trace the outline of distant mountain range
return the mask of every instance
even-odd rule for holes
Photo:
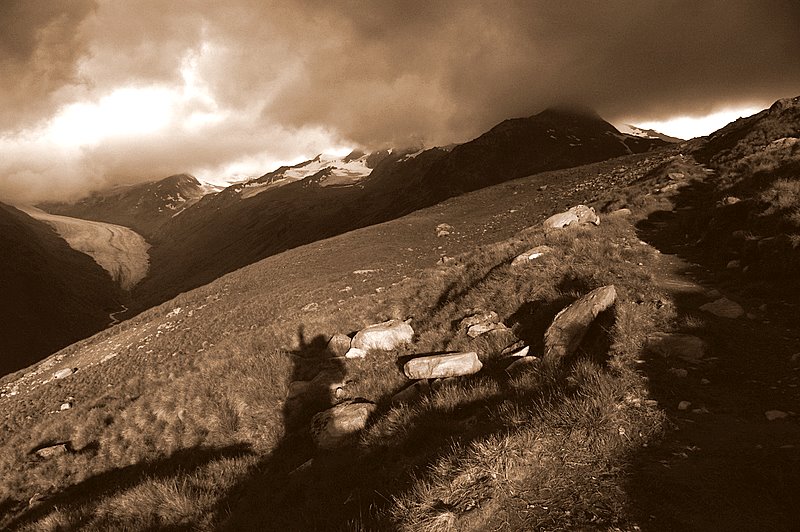
[[[574,167],[625,155],[669,148],[677,139],[639,128],[618,129],[588,109],[554,108],[530,117],[505,120],[474,140],[445,148],[387,150],[371,153],[355,151],[344,157],[319,156],[299,164],[279,168],[261,176],[223,188],[210,186],[185,173],[142,184],[116,187],[70,203],[48,203],[39,206],[51,213],[127,226],[143,236],[149,245],[149,275],[123,298],[134,314],[242,267],[288,249],[370,225],[394,219],[460,194],[544,171]],[[19,316],[26,316],[27,324],[7,330],[7,345],[15,345],[15,358],[26,361],[99,329],[109,323],[109,313],[119,310],[123,296],[108,275],[89,257],[70,248],[51,229],[11,207],[4,207],[3,243],[8,248],[28,250],[11,260],[1,286],[27,286],[32,296]],[[742,138],[796,134],[798,105],[796,99],[778,102],[769,110],[736,122],[705,139],[696,139],[693,145],[701,159],[718,158],[737,149]],[[49,328],[48,340],[33,339],[44,308],[50,323],[73,324]],[[16,312],[13,305],[7,305],[4,316]],[[37,268],[26,266],[28,260],[44,265]],[[24,283],[8,273],[27,278]],[[48,306],[51,297],[59,302]]]

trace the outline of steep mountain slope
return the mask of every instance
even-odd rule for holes
[[[98,264],[125,290],[130,290],[146,276],[149,267],[148,252],[149,244],[138,234],[126,227],[112,224],[50,214],[33,207],[18,207],[21,211],[35,219],[48,224],[75,250],[87,254]]]
[[[156,181],[133,185],[115,187],[109,190],[97,192],[86,198],[73,203],[48,203],[41,206],[47,212],[90,220],[102,221],[130,227],[147,238],[153,234],[161,225],[198,201],[207,194],[217,192],[217,188],[202,184],[193,176],[186,174],[178,174]]]
[[[22,368],[62,347],[68,345],[101,329],[109,323],[109,313],[119,309],[119,289],[108,274],[89,256],[74,250],[49,227],[14,208],[0,203],[0,256],[2,260],[0,271],[0,336],[0,375]]]
[[[152,253],[152,276],[145,280],[137,294],[142,309],[180,292],[204,284],[221,275],[278,252],[357,228],[389,220],[465,192],[545,170],[571,167],[632,153],[642,152],[666,146],[662,141],[623,135],[596,115],[584,111],[548,110],[530,118],[505,121],[477,139],[448,150],[436,148],[420,152],[398,152],[366,156],[361,154],[349,163],[362,162],[358,168],[374,168],[368,176],[358,175],[359,186],[324,186],[336,172],[329,166],[299,179],[301,168],[284,168],[265,176],[250,186],[236,185],[214,196],[205,198],[165,224],[154,237],[155,248]],[[316,159],[303,168],[324,166],[324,162]]]

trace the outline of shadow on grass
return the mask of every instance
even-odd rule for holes
[[[218,448],[199,446],[180,450],[166,458],[136,464],[111,470],[91,477],[61,491],[22,511],[6,525],[7,529],[13,530],[42,518],[55,509],[66,507],[77,507],[120,493],[137,485],[145,480],[164,479],[181,474],[188,474],[215,460],[247,456],[253,454],[249,445],[239,444]]]
[[[501,403],[514,403],[521,408],[548,402],[556,390],[563,394],[565,376],[570,372],[572,361],[564,361],[557,378],[540,378],[541,386],[530,389],[511,390],[508,383],[509,376],[500,365],[488,364],[480,374],[438,384],[453,390],[434,399],[415,402],[404,408],[392,410],[389,404],[380,404],[369,423],[371,427],[360,441],[334,450],[315,450],[308,430],[313,413],[319,407],[304,409],[300,415],[291,409],[284,410],[287,420],[294,428],[274,451],[261,462],[250,477],[244,480],[218,508],[219,516],[229,515],[220,528],[227,530],[395,530],[397,525],[390,512],[397,500],[412,493],[415,487],[434,474],[432,467],[437,461],[452,454],[455,446],[467,447],[473,442],[514,430],[504,424],[496,413]],[[614,316],[612,312],[604,314],[587,335],[579,348],[581,355],[605,361],[610,341],[610,331]],[[332,355],[323,348],[321,339],[317,338],[307,344],[295,361],[316,360]],[[604,353],[591,353],[596,349],[602,349]]]

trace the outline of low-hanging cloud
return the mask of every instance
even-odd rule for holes
[[[531,115],[550,105],[568,102],[592,106],[608,119],[660,120],[677,114],[703,114],[733,105],[767,105],[777,98],[800,94],[800,30],[800,5],[791,0],[711,1],[473,2],[454,0],[369,3],[354,0],[330,1],[187,0],[183,2],[104,0],[58,3],[14,0],[3,5],[0,20],[0,99],[0,144],[7,151],[0,165],[0,196],[32,199],[59,194],[76,194],[101,185],[147,179],[198,168],[222,168],[233,160],[267,153],[275,160],[289,159],[331,143],[378,147],[419,141],[436,144],[467,140],[507,117]],[[64,154],[40,141],[26,144],[57,110],[71,101],[96,101],[120,87],[164,86],[184,95],[165,128],[139,136],[118,136]],[[205,97],[186,96],[189,70]],[[187,127],[197,113],[215,115],[217,119]],[[44,165],[35,155],[52,159]]]

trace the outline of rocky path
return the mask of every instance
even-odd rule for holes
[[[702,265],[695,251],[666,230],[677,225],[682,212],[660,213],[655,222],[640,224],[640,236],[662,252],[656,274],[660,285],[670,294],[678,309],[678,332],[700,337],[708,347],[703,357],[693,363],[677,357],[650,355],[644,368],[650,380],[652,393],[668,414],[672,425],[663,442],[638,459],[630,490],[643,530],[800,530],[800,351],[800,324],[770,317],[762,301],[744,296],[729,283],[720,283],[717,272]],[[734,302],[730,315],[742,313],[737,317],[721,317],[700,307],[724,299]]]

